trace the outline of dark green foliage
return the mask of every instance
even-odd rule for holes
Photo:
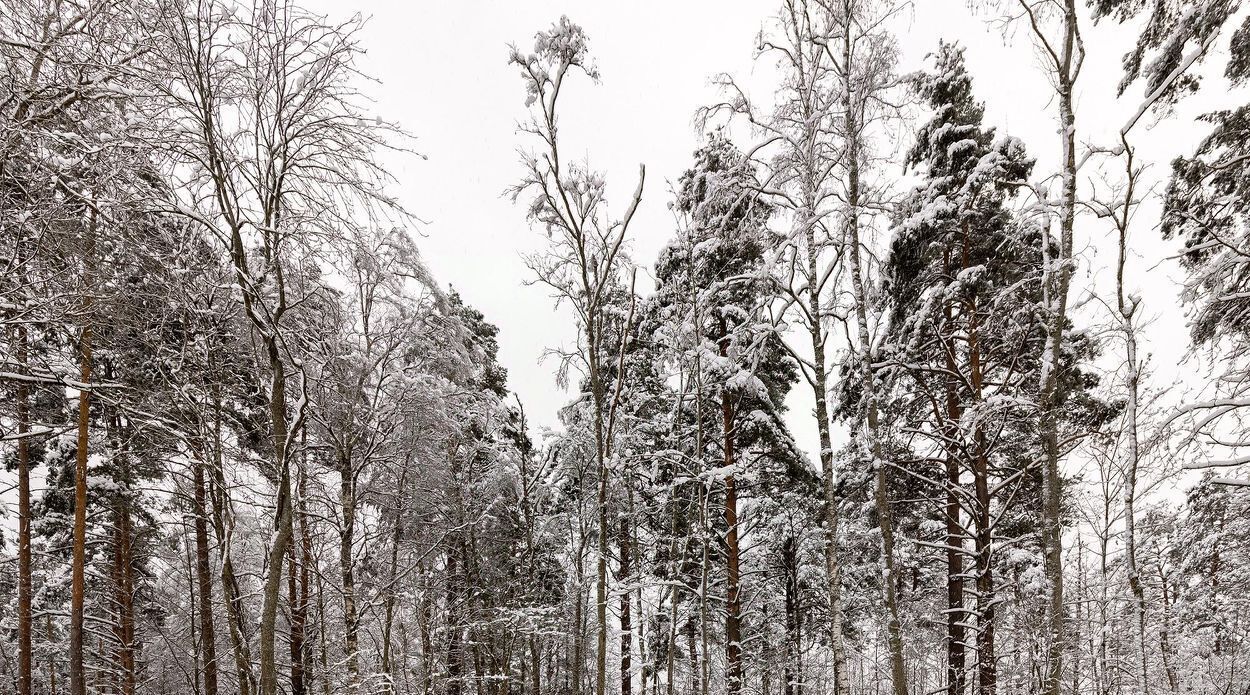
[[[1143,80],[1145,93],[1149,95],[1162,88],[1160,103],[1169,104],[1198,89],[1199,79],[1190,71],[1174,80],[1173,75],[1188,53],[1217,35],[1230,17],[1238,10],[1238,0],[1092,0],[1095,20],[1107,17],[1122,23],[1134,19],[1144,12],[1150,13],[1133,48],[1123,58],[1124,75],[1119,87],[1120,95],[1135,81]],[[1239,47],[1234,36],[1234,52],[1245,53],[1244,45]]]

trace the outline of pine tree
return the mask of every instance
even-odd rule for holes
[[[935,72],[919,77],[916,88],[934,114],[918,131],[907,162],[922,169],[925,179],[903,202],[886,269],[892,352],[903,381],[896,388],[896,402],[919,421],[933,450],[917,454],[944,460],[941,520],[945,527],[944,547],[947,567],[947,682],[950,695],[963,692],[967,614],[963,577],[975,576],[977,693],[994,693],[997,661],[994,649],[994,528],[991,490],[1012,471],[995,447],[1008,441],[1001,436],[1004,430],[1029,428],[1029,409],[1022,404],[1036,378],[1019,364],[1035,365],[1040,346],[1029,280],[1039,259],[1038,234],[1015,223],[1005,205],[1033,168],[1019,140],[1001,138],[982,124],[984,108],[974,99],[962,49],[943,42],[935,55]],[[965,524],[971,524],[973,549],[966,549]],[[971,556],[975,569],[965,573],[964,555]],[[965,489],[962,479],[970,476],[973,489]]]
[[[1183,264],[1190,275],[1183,298],[1193,309],[1191,328],[1194,344],[1211,346],[1219,352],[1224,371],[1211,385],[1211,399],[1187,405],[1185,412],[1192,417],[1193,437],[1218,452],[1203,466],[1234,467],[1250,461],[1243,448],[1248,442],[1234,434],[1230,440],[1226,435],[1239,429],[1245,413],[1244,385],[1248,367],[1239,356],[1247,338],[1245,315],[1250,308],[1250,159],[1247,135],[1250,131],[1250,105],[1206,114],[1202,119],[1212,127],[1192,156],[1176,158],[1166,194],[1163,235],[1182,239],[1184,244]],[[1250,23],[1246,23],[1233,35],[1231,56],[1224,75],[1235,85],[1245,84],[1250,77]]]
[[[726,684],[732,694],[744,687],[742,565],[739,481],[751,483],[767,476],[758,466],[775,466],[786,474],[806,466],[782,420],[784,398],[797,377],[796,368],[781,345],[779,337],[762,318],[762,308],[771,295],[771,283],[764,266],[765,251],[778,240],[767,226],[771,208],[760,199],[753,168],[723,134],[715,133],[695,155],[695,165],[681,177],[675,207],[688,221],[680,236],[662,251],[656,269],[656,303],[668,322],[666,332],[687,382],[697,384],[693,397],[704,444],[720,437],[719,451],[696,446],[693,455],[720,464],[699,472],[711,484],[723,483],[724,528]],[[719,421],[707,414],[720,411]]]

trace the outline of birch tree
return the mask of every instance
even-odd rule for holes
[[[870,252],[867,236],[872,211],[884,202],[870,180],[879,155],[872,150],[871,135],[895,109],[891,93],[896,86],[897,47],[893,38],[882,26],[898,10],[888,3],[877,5],[844,0],[832,4],[828,34],[817,39],[832,67],[833,90],[842,110],[834,126],[843,146],[839,154],[840,186],[843,206],[839,213],[851,300],[848,338],[850,357],[859,373],[859,409],[864,421],[856,429],[863,452],[868,456],[874,477],[874,503],[882,542],[883,586],[892,687],[895,695],[905,695],[908,691],[903,640],[896,590],[898,583],[893,522],[887,472],[890,462],[886,459],[875,370],[879,356],[869,323],[870,305],[868,268],[865,259]]]

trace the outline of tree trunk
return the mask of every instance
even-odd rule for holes
[[[977,564],[976,590],[977,608],[977,687],[979,695],[993,695],[996,689],[997,669],[995,651],[995,595],[993,573],[992,520],[988,484],[988,462],[983,451],[978,451],[974,468],[974,484],[976,499],[976,533],[975,540]]]
[[[670,531],[671,577],[675,580],[670,588],[670,599],[666,665],[666,684],[665,695],[675,695],[676,659],[678,648],[677,642],[680,598],[679,584],[683,563],[678,554],[680,548],[685,548],[687,544],[680,544],[677,539],[680,514],[679,506],[674,503],[672,509]],[[686,534],[688,543],[690,534]]]
[[[639,652],[639,661],[642,666],[639,687],[639,695],[646,695],[649,681],[654,689],[658,687],[659,655],[651,653],[651,643],[647,638],[647,626],[654,624],[648,612],[648,604],[644,600],[642,576],[643,554],[640,549],[644,547],[639,538],[637,525],[630,525],[630,544],[635,554],[634,562],[638,568],[636,580],[634,583],[633,598],[637,611],[633,619],[636,632],[635,638]],[[634,502],[633,489],[628,492],[628,506],[630,518],[635,518],[637,511]],[[659,695],[653,691],[652,695]]]
[[[944,382],[948,442],[945,459],[945,499],[944,518],[946,530],[947,598],[947,695],[963,695],[966,680],[965,625],[967,614],[964,608],[964,578],[963,574],[964,532],[961,522],[961,507],[959,495],[961,484],[960,448],[956,443],[962,411],[958,398],[956,351],[953,338],[943,337],[945,364],[948,374]],[[946,325],[953,330],[953,316],[948,302],[943,310]],[[950,276],[949,247],[943,251],[944,272]]]
[[[890,655],[892,687],[895,695],[908,695],[907,677],[896,592],[898,577],[894,555],[893,521],[888,492],[887,471],[879,434],[879,415],[872,361],[874,356],[867,320],[867,295],[861,262],[859,221],[860,193],[859,166],[859,127],[854,116],[853,91],[855,87],[849,82],[844,86],[845,131],[849,150],[847,156],[847,196],[848,214],[846,239],[855,309],[858,348],[866,418],[865,433],[875,479],[874,499],[882,540],[882,559],[885,571],[883,579],[884,600],[888,618],[887,637]],[[853,61],[851,30],[843,31],[843,64],[849,71]]]
[[[118,615],[117,623],[112,626],[117,645],[117,664],[120,678],[119,691],[121,695],[134,695],[137,684],[133,598],[132,531],[128,498],[128,490],[119,494],[115,505],[114,562],[115,589]],[[124,453],[120,457],[122,467],[118,482],[129,485],[128,467]]]
[[[960,473],[958,461],[952,456],[948,455],[945,463],[947,476],[945,498],[947,588],[947,695],[962,695],[966,678],[965,629],[963,562],[963,532],[960,522],[960,503],[956,490],[959,485]]]
[[[343,525],[340,540],[339,556],[341,575],[344,629],[345,666],[347,673],[347,692],[351,695],[359,690],[358,624],[353,559],[354,534],[356,517],[355,506],[356,499],[354,470],[352,466],[350,451],[339,452],[340,498]]]
[[[305,502],[307,485],[306,428],[301,433],[301,442],[304,448],[301,453],[302,463],[299,474],[298,487],[298,496],[299,530],[301,553],[300,572],[299,628],[300,648],[298,655],[304,691],[308,692],[312,685],[311,652],[308,642],[308,620],[310,604],[310,584],[313,561],[312,544],[308,523],[309,519]]]
[[[48,660],[49,690],[50,695],[57,695],[58,691],[57,686],[57,677],[56,660],[53,652],[50,649]],[[53,643],[53,628],[50,614],[46,619],[45,625],[47,641]]]
[[[782,542],[781,561],[784,583],[785,626],[786,630],[783,651],[784,695],[802,695],[802,643],[800,630],[802,615],[800,603],[798,539],[790,535]]]
[[[808,299],[810,319],[809,329],[813,353],[813,388],[816,406],[815,410],[820,448],[819,455],[822,468],[823,494],[823,520],[826,569],[830,610],[830,635],[833,659],[834,695],[849,695],[850,691],[844,642],[844,622],[839,561],[837,557],[839,516],[837,497],[837,477],[835,473],[828,405],[828,384],[824,330],[819,319],[823,314],[822,300],[819,293],[818,270],[814,224],[809,221],[804,229],[809,283]],[[808,198],[815,197],[809,191]]]
[[[204,695],[217,695],[218,688],[212,580],[208,539],[208,516],[203,446],[192,458],[194,530],[195,535],[196,573],[199,603],[200,654],[203,666]]]
[[[293,542],[290,547],[287,578],[288,600],[288,609],[290,617],[290,629],[289,646],[291,695],[305,695],[306,690],[303,666],[304,608],[299,591],[298,577],[301,564],[297,555],[298,545]]]
[[[1175,668],[1171,662],[1172,648],[1170,643],[1171,615],[1171,601],[1168,589],[1168,581],[1160,561],[1158,568],[1161,590],[1162,624],[1159,634],[1159,646],[1162,664],[1167,677],[1170,691],[1174,693],[1179,690],[1179,678]]]
[[[276,636],[277,616],[283,573],[283,567],[293,534],[290,471],[287,448],[288,429],[285,390],[285,366],[281,358],[277,336],[269,335],[264,340],[271,370],[269,414],[271,420],[274,460],[277,476],[275,532],[268,554],[268,574],[265,579],[259,636],[260,650],[260,695],[278,695],[276,651]]]
[[[77,443],[75,467],[75,485],[71,580],[71,617],[69,633],[69,671],[71,695],[86,695],[86,684],[84,666],[85,547],[86,541],[87,490],[90,414],[90,391],[87,387],[91,380],[93,367],[92,344],[92,317],[91,272],[94,254],[96,215],[91,210],[84,253],[82,312],[82,328],[79,340],[81,388],[78,395]]]
[[[995,608],[996,602],[993,574],[993,522],[990,493],[988,446],[983,425],[978,418],[973,427],[973,483],[975,498],[975,547],[977,562],[976,592],[977,608],[977,686],[979,695],[994,695],[996,688],[997,666],[995,651]],[[964,304],[969,377],[973,407],[980,408],[984,402],[984,392],[982,358],[980,347],[978,305],[975,295],[966,298]],[[962,225],[962,268],[966,270],[971,266],[970,253],[970,224],[965,220]]]
[[[396,584],[399,578],[398,571],[399,548],[403,534],[402,514],[404,510],[408,468],[406,464],[401,473],[399,484],[399,502],[396,506],[392,541],[388,586],[384,606],[381,653],[381,669],[386,678],[386,692],[394,692],[394,665],[392,661],[392,634],[395,608],[398,598]]]
[[[572,695],[581,695],[582,691],[584,652],[585,592],[584,554],[587,541],[583,522],[579,518],[579,541],[577,553],[575,560],[575,584],[573,622],[571,633],[572,639],[572,662],[569,669],[571,690]]]
[[[710,630],[709,589],[711,569],[710,546],[710,532],[708,515],[709,507],[709,492],[705,483],[701,488],[700,515],[702,546],[702,556],[700,582],[700,691],[701,695],[710,695]]]
[[[250,695],[255,689],[254,675],[251,666],[250,652],[243,621],[244,612],[241,593],[233,567],[231,547],[233,522],[227,523],[231,513],[229,506],[229,494],[226,486],[222,452],[223,444],[221,429],[221,400],[219,390],[214,389],[214,440],[212,477],[210,481],[213,492],[213,522],[222,564],[221,569],[222,590],[235,662],[239,695]]]
[[[324,592],[325,584],[322,573],[317,572],[318,623],[319,655],[320,676],[322,695],[330,695],[331,689],[331,673],[329,669],[328,650],[326,631],[327,627],[326,609]]]
[[[31,516],[29,437],[30,429],[30,389],[25,381],[18,381],[16,391],[16,404],[19,511],[18,550],[18,639],[19,661],[17,687],[19,695],[33,695],[32,609]],[[24,375],[28,367],[28,335],[25,326],[20,324],[15,328],[16,344],[16,355],[20,369]]]
[[[33,690],[32,596],[33,597],[30,530],[31,518],[29,470],[30,386],[24,381],[19,381],[16,390],[16,400],[19,506],[18,632],[19,664],[17,685],[18,695],[31,695]],[[17,340],[16,355],[21,373],[27,374],[29,362],[29,337],[26,327],[19,321],[15,328]],[[27,85],[35,85],[42,71],[46,53],[39,51],[32,62]],[[15,249],[18,268],[25,268],[23,225],[19,224]],[[45,42],[49,38],[55,14],[49,11],[43,19],[40,35]],[[19,123],[26,119],[34,100],[27,100],[14,111],[14,121]],[[55,671],[49,658],[50,687],[52,695],[56,695]],[[20,280],[23,288],[30,287],[24,275]],[[3,161],[0,159],[0,173],[3,173]],[[49,619],[48,629],[51,642],[51,625]]]
[[[596,604],[597,638],[595,695],[605,695],[607,646],[607,563],[609,527],[608,522],[608,503],[607,499],[608,485],[607,452],[603,420],[604,412],[604,390],[597,357],[598,347],[594,330],[588,330],[588,342],[590,353],[590,374],[594,403],[598,485],[597,498],[598,526],[598,542]]]
[[[1125,538],[1125,560],[1129,586],[1133,599],[1135,640],[1140,660],[1138,676],[1139,686],[1143,695],[1147,695],[1150,690],[1146,641],[1146,607],[1144,590],[1137,561],[1135,511],[1138,466],[1140,461],[1138,427],[1139,371],[1135,330],[1132,325],[1132,312],[1128,311],[1125,317],[1125,328],[1129,374],[1127,380],[1128,399],[1125,416],[1128,435],[1127,467],[1124,494]]]
[[[1059,108],[1059,131],[1062,145],[1059,258],[1046,257],[1043,268],[1043,285],[1048,294],[1046,305],[1049,310],[1046,345],[1042,360],[1039,399],[1039,432],[1044,455],[1042,517],[1042,535],[1045,573],[1050,587],[1047,605],[1048,638],[1044,695],[1062,695],[1063,655],[1066,645],[1063,587],[1061,502],[1062,492],[1059,464],[1061,455],[1058,428],[1058,378],[1059,360],[1064,348],[1069,290],[1073,258],[1073,237],[1076,208],[1076,132],[1073,99],[1078,33],[1075,0],[1065,0],[1063,8],[1063,43],[1056,71]]]
[[[629,524],[627,515],[621,514],[619,518],[619,531],[618,542],[620,557],[620,582],[622,586],[619,605],[620,637],[620,665],[621,695],[632,695],[632,671],[631,658],[632,647],[631,596],[628,587],[632,574]]]
[[[1134,318],[1139,305],[1138,299],[1127,297],[1124,276],[1127,262],[1128,234],[1138,173],[1134,167],[1134,151],[1126,135],[1122,133],[1121,140],[1124,149],[1127,184],[1121,215],[1117,222],[1119,232],[1116,274],[1117,306],[1125,342],[1125,382],[1126,400],[1124,418],[1124,435],[1126,439],[1126,459],[1123,496],[1125,525],[1125,561],[1128,584],[1133,598],[1135,642],[1140,662],[1137,675],[1138,687],[1143,695],[1148,695],[1150,689],[1146,640],[1146,610],[1144,592],[1137,560],[1135,507],[1140,450],[1138,415],[1140,392],[1140,366],[1137,353],[1138,347]]]
[[[743,682],[741,651],[740,548],[738,529],[736,479],[733,471],[734,461],[734,410],[727,393],[722,393],[723,464],[727,472],[725,480],[726,564],[726,641],[727,694],[736,695],[740,692]],[[725,354],[726,339],[722,344],[722,355]]]
[[[447,633],[446,666],[447,675],[446,682],[446,695],[462,695],[463,691],[464,661],[463,656],[462,637],[463,627],[460,621],[461,597],[457,586],[463,580],[458,576],[457,563],[457,550],[453,547],[448,549],[446,570],[447,582],[447,607],[446,611]]]
[[[535,635],[531,635],[529,641],[531,665],[532,691],[533,695],[541,695],[541,647],[539,641],[539,637]]]
[[[418,603],[417,616],[418,638],[420,642],[420,683],[422,695],[430,695],[433,691],[433,680],[435,652],[431,634],[432,608],[428,591],[423,591]],[[424,569],[422,565],[421,572],[424,577]]]

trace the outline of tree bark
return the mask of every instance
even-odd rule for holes
[[[134,619],[133,566],[132,556],[133,536],[127,488],[117,495],[115,506],[114,551],[114,574],[118,621],[113,626],[114,637],[117,643],[118,689],[121,695],[134,695],[137,685],[135,632]],[[123,452],[118,457],[121,467],[115,480],[125,486],[129,485],[129,469],[126,456]]]
[[[1067,308],[1073,257],[1073,236],[1076,207],[1076,135],[1073,94],[1078,45],[1077,13],[1074,0],[1064,0],[1062,25],[1063,41],[1055,72],[1059,110],[1059,130],[1062,148],[1059,257],[1052,260],[1047,253],[1043,269],[1043,284],[1047,294],[1048,322],[1039,393],[1039,433],[1044,456],[1043,476],[1042,531],[1044,571],[1050,586],[1047,604],[1048,643],[1046,650],[1046,673],[1044,679],[1044,695],[1062,695],[1063,659],[1066,643],[1063,589],[1061,502],[1062,488],[1059,466],[1061,455],[1058,428],[1058,370],[1066,336]]]
[[[418,637],[420,644],[420,694],[429,695],[433,692],[433,661],[435,657],[435,652],[430,627],[432,619],[432,603],[428,592],[422,592],[418,604],[417,612],[418,630]],[[424,576],[424,566],[420,571]]]
[[[276,651],[276,623],[283,573],[283,565],[293,536],[290,473],[287,445],[288,433],[285,366],[281,358],[277,336],[267,335],[264,341],[271,372],[269,413],[271,421],[274,462],[277,474],[275,533],[268,554],[268,574],[265,579],[259,636],[260,658],[260,695],[278,695]]]
[[[303,682],[304,691],[308,692],[312,685],[311,652],[308,642],[308,620],[310,604],[310,586],[313,563],[312,546],[306,503],[307,495],[307,460],[306,437],[307,431],[305,427],[301,432],[302,454],[302,464],[299,472],[298,491],[299,534],[301,551],[300,574],[299,626],[300,648],[298,655],[301,666],[300,671]]]
[[[403,514],[406,501],[407,479],[408,468],[406,464],[401,473],[399,484],[399,502],[396,506],[392,540],[388,587],[384,604],[384,613],[382,635],[381,669],[387,680],[385,687],[387,692],[394,692],[395,675],[392,654],[392,635],[395,609],[398,598],[396,584],[399,578],[398,569],[399,549],[403,534]]]
[[[322,695],[330,695],[331,690],[331,674],[329,667],[327,637],[326,638],[327,624],[325,597],[325,584],[322,573],[317,572],[318,626],[319,654],[320,678]]]
[[[345,663],[347,674],[347,692],[352,695],[359,690],[358,621],[356,602],[353,550],[356,515],[355,507],[356,503],[355,474],[352,464],[350,451],[340,451],[339,455],[340,497],[343,524],[340,539],[339,555],[343,606]]]
[[[725,478],[726,566],[726,646],[727,692],[731,695],[739,693],[743,683],[743,673],[741,653],[740,547],[738,529],[736,478],[732,470],[735,464],[734,429],[734,409],[728,393],[721,392],[723,439],[723,464],[727,472]],[[722,356],[726,354],[727,339],[723,339],[721,348]]]
[[[19,507],[18,554],[18,640],[19,660],[17,686],[19,695],[33,695],[32,603],[33,588],[32,583],[30,466],[29,438],[30,428],[30,389],[25,381],[19,381],[16,390],[16,409]],[[23,324],[15,327],[16,355],[21,372],[26,373],[29,359],[29,343],[27,330]]]
[[[86,540],[87,488],[90,418],[90,384],[93,367],[92,338],[92,267],[94,262],[96,217],[92,209],[87,230],[84,257],[82,309],[82,327],[79,339],[81,389],[78,398],[77,443],[75,466],[75,485],[71,580],[71,617],[69,633],[69,671],[71,695],[87,695],[84,665],[85,550]]]
[[[598,536],[596,603],[597,638],[595,695],[605,695],[607,646],[607,562],[609,527],[607,494],[608,490],[607,446],[603,420],[605,397],[598,357],[598,345],[595,328],[587,328],[591,386],[594,402],[597,470],[598,482],[597,496]],[[593,313],[590,320],[592,324],[599,319],[597,313]]]
[[[305,695],[306,687],[304,676],[303,652],[304,626],[304,607],[299,590],[298,576],[302,572],[301,564],[297,555],[298,545],[293,542],[290,547],[287,576],[288,602],[288,609],[290,617],[290,629],[289,644],[291,695]]]
[[[841,587],[840,563],[837,557],[839,522],[837,480],[834,464],[828,405],[828,382],[824,333],[818,317],[822,316],[823,307],[818,288],[813,285],[808,294],[809,312],[812,317],[809,328],[813,352],[813,386],[822,471],[823,495],[822,508],[826,570],[830,611],[830,634],[834,673],[834,695],[849,695],[850,689],[844,638],[844,618]],[[814,280],[818,275],[813,224],[808,223],[805,230],[807,253],[808,276]]]
[[[993,573],[993,518],[991,513],[989,455],[984,428],[979,418],[973,426],[973,484],[975,499],[975,527],[977,626],[977,692],[981,695],[992,695],[996,692],[997,666],[995,651],[995,610],[996,602]],[[964,299],[965,326],[969,379],[973,408],[980,408],[984,401],[984,379],[979,331],[980,327],[976,295]],[[969,222],[965,220],[962,225],[962,269],[971,268],[970,250],[971,234]]]
[[[700,651],[699,655],[700,677],[700,695],[710,695],[710,667],[711,663],[710,644],[710,629],[709,590],[711,570],[709,514],[709,491],[705,484],[701,489],[700,510],[701,517],[702,555],[700,593]]]
[[[1174,666],[1171,662],[1172,650],[1170,641],[1171,619],[1171,601],[1168,586],[1168,579],[1160,562],[1157,566],[1161,590],[1162,624],[1159,634],[1159,647],[1162,664],[1167,677],[1170,691],[1174,693],[1179,692],[1179,676]]]
[[[678,554],[680,548],[684,549],[689,542],[689,534],[686,534],[686,543],[678,543],[678,526],[681,515],[679,505],[674,502],[671,513],[669,550],[671,557],[669,570],[673,578],[678,580],[670,586],[670,597],[668,633],[666,660],[666,682],[665,695],[675,695],[676,661],[678,646],[678,627],[680,599],[679,584],[683,563]],[[674,494],[674,500],[678,495]]]
[[[583,687],[583,668],[585,643],[584,634],[586,591],[585,562],[584,558],[587,538],[584,522],[580,519],[581,513],[579,509],[578,530],[579,535],[577,552],[575,559],[575,584],[572,628],[570,632],[572,639],[572,647],[570,651],[572,659],[569,670],[571,695],[581,695]]]
[[[627,588],[623,588],[620,595],[619,612],[620,630],[620,663],[621,695],[631,695],[632,691],[632,646],[631,595]],[[618,543],[620,558],[620,581],[623,587],[627,587],[632,575],[629,522],[627,516],[623,514],[618,519],[619,530]]]
[[[1125,343],[1125,383],[1126,399],[1123,428],[1126,445],[1123,500],[1125,524],[1125,562],[1127,578],[1133,602],[1135,640],[1140,662],[1137,674],[1138,687],[1143,695],[1148,695],[1150,689],[1146,640],[1146,611],[1144,591],[1137,561],[1135,508],[1140,454],[1138,416],[1140,392],[1140,366],[1138,358],[1137,336],[1134,320],[1139,304],[1138,299],[1126,296],[1125,271],[1127,263],[1128,234],[1138,174],[1134,167],[1134,151],[1126,135],[1122,132],[1121,141],[1125,154],[1126,188],[1120,216],[1116,221],[1119,233],[1116,271],[1117,307]]]
[[[892,686],[895,695],[909,695],[896,591],[898,576],[894,555],[893,521],[888,491],[887,466],[880,441],[878,404],[872,362],[874,354],[867,323],[867,295],[861,262],[859,221],[860,197],[860,173],[859,126],[855,118],[854,85],[846,80],[843,89],[844,124],[848,149],[847,158],[847,246],[854,303],[857,338],[866,422],[864,432],[874,474],[874,499],[882,540],[882,559],[884,566],[883,591],[888,620],[887,635],[890,657]],[[851,30],[843,31],[843,67],[849,71],[853,63]]]
[[[785,626],[786,630],[783,652],[784,695],[802,695],[803,691],[801,622],[802,616],[800,601],[798,539],[790,535],[782,542],[781,561],[784,583]]]
[[[208,517],[204,455],[203,447],[192,458],[194,530],[195,538],[196,570],[199,604],[200,654],[202,659],[204,695],[217,695],[218,685],[212,581],[208,535]]]
[[[958,399],[956,349],[952,338],[943,335],[945,364],[948,373],[944,382],[947,428],[947,449],[945,459],[945,495],[944,518],[946,528],[947,600],[946,626],[947,630],[947,695],[962,695],[967,677],[965,643],[966,635],[965,622],[967,614],[964,608],[964,578],[963,574],[964,532],[961,522],[962,513],[959,495],[961,484],[960,451],[956,441],[963,410]],[[953,330],[953,317],[949,302],[944,308],[945,324]],[[950,276],[949,247],[944,252],[944,271]]]
[[[447,579],[447,610],[446,687],[446,695],[462,695],[463,691],[464,663],[462,641],[463,626],[460,620],[460,609],[461,596],[457,587],[462,580],[458,573],[458,550],[453,547],[448,550],[446,571]]]
[[[222,565],[220,570],[223,597],[235,663],[239,695],[249,695],[256,689],[244,622],[243,603],[232,561],[231,540],[234,524],[230,520],[229,495],[225,481],[223,453],[221,398],[219,389],[213,388],[214,431],[213,466],[211,471],[210,486],[213,499],[212,512],[214,529]]]

